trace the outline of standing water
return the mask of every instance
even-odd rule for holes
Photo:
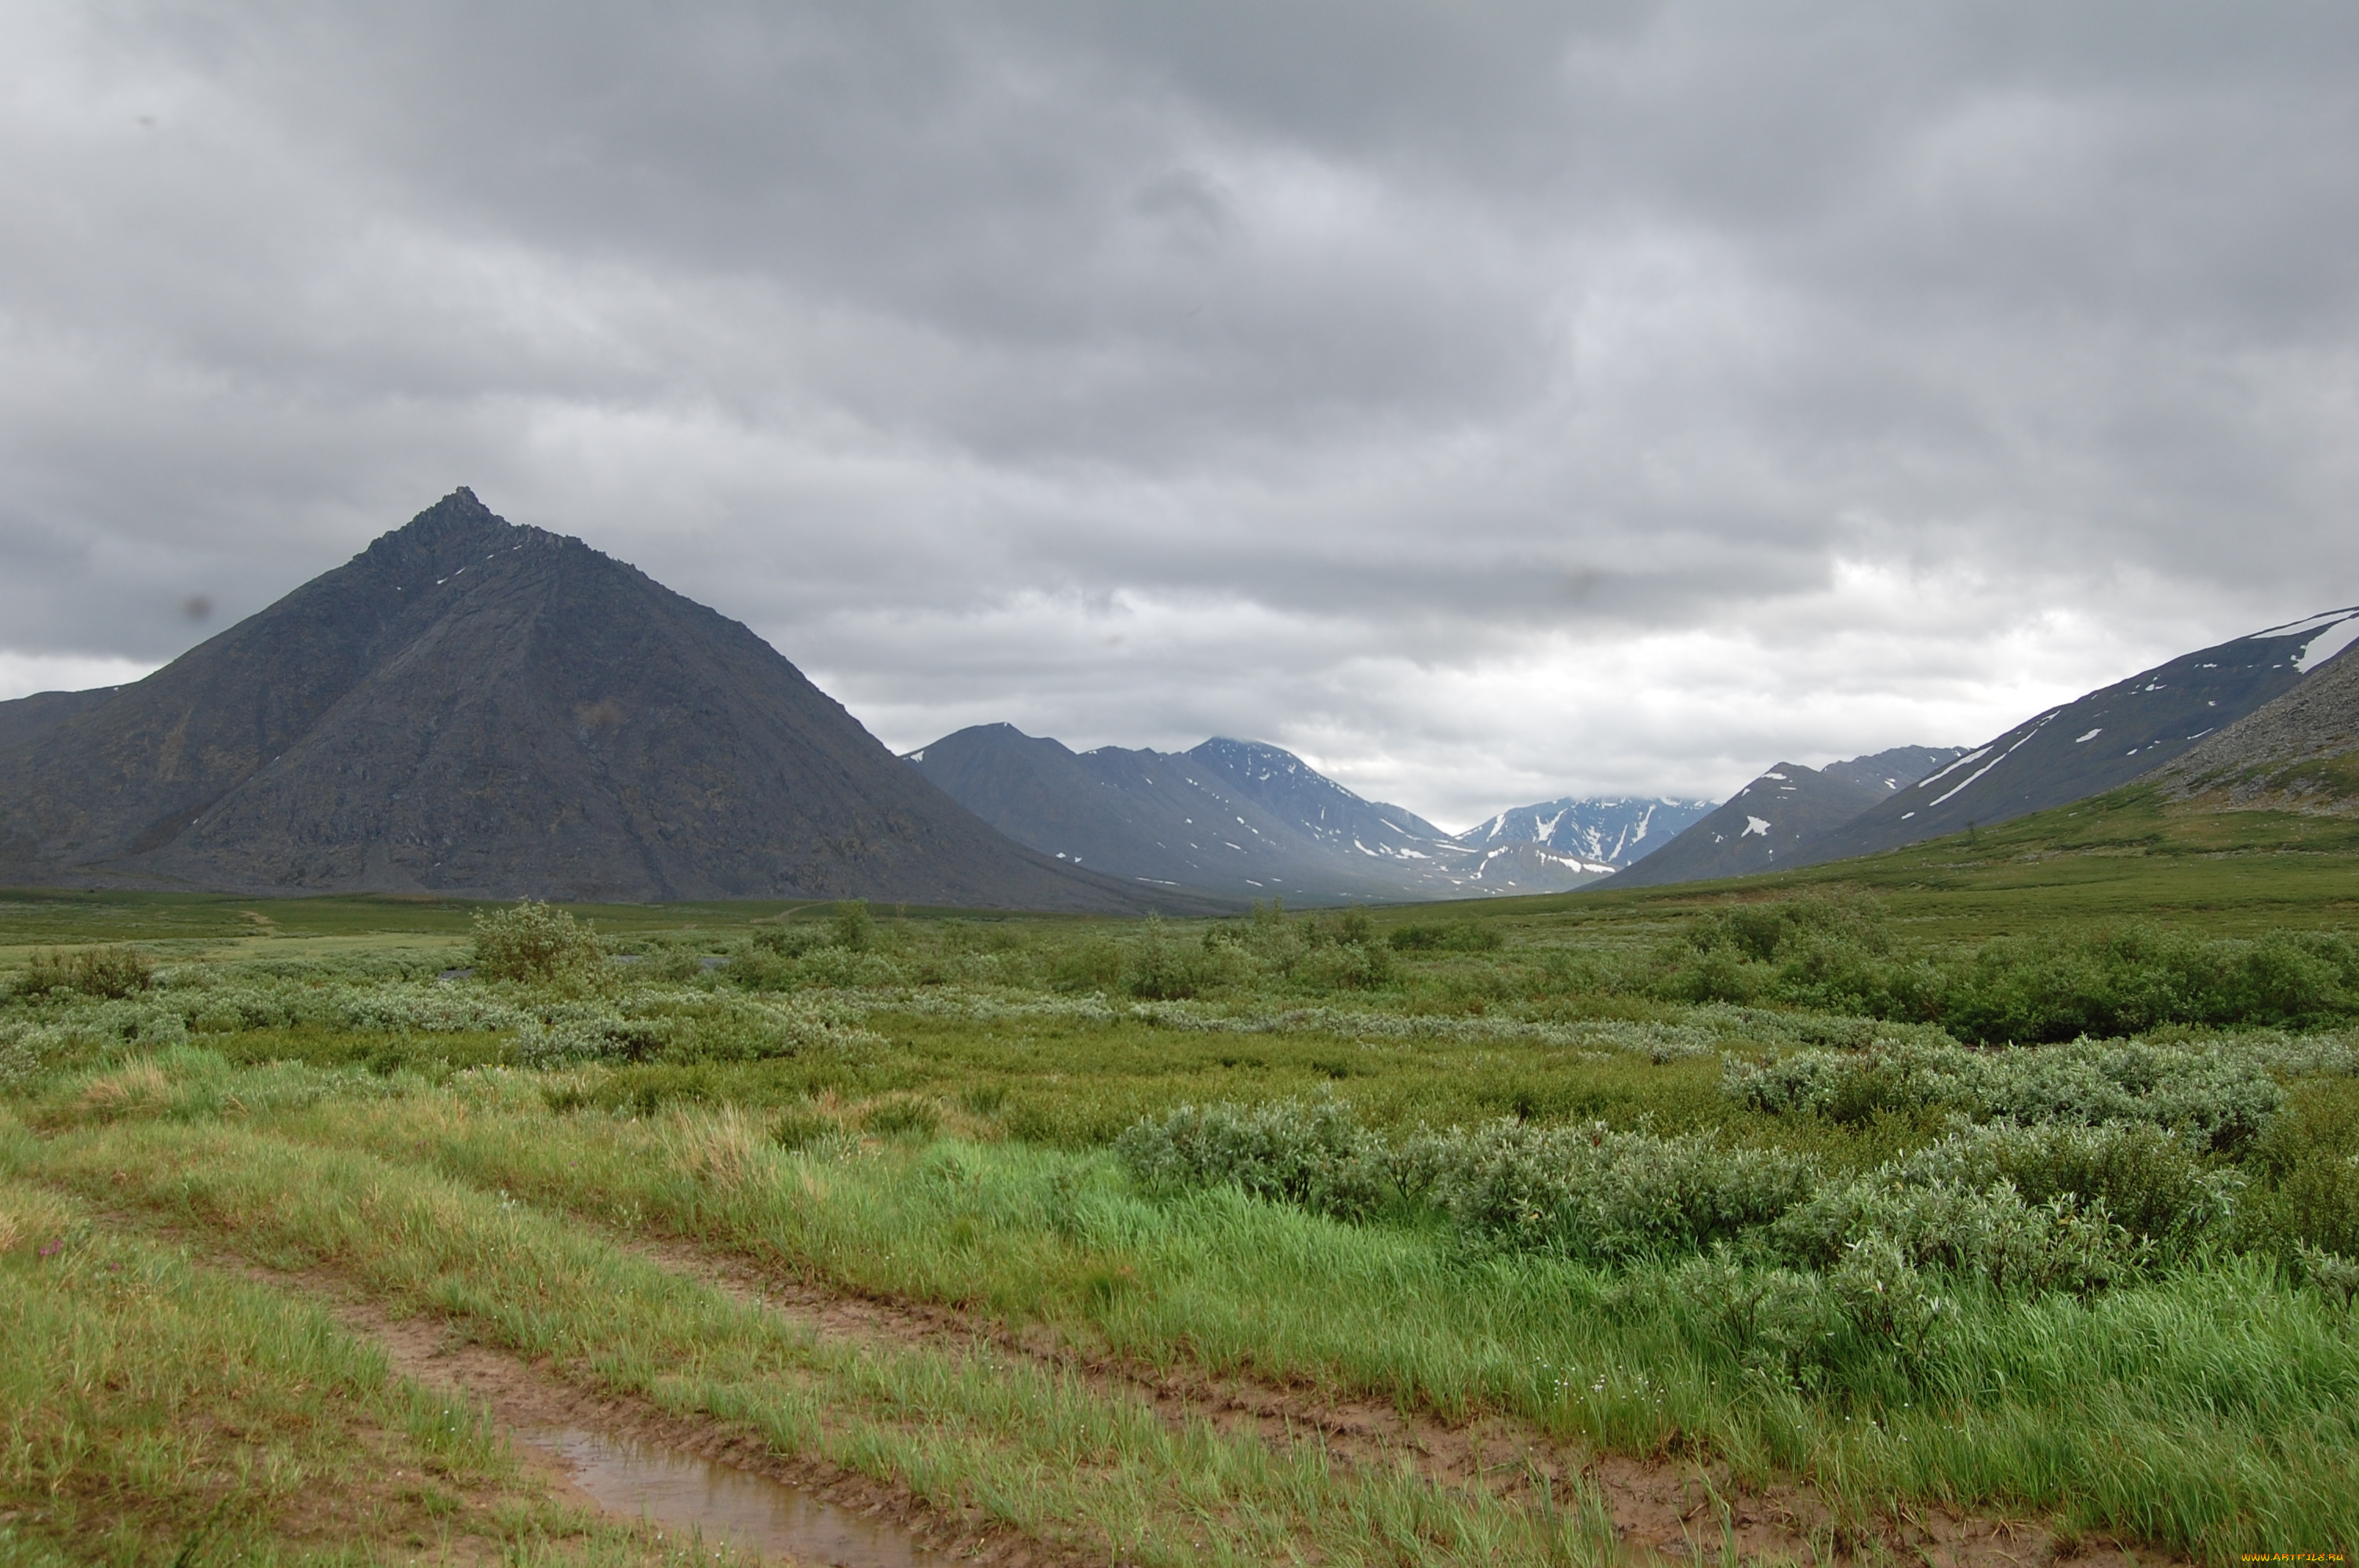
[[[564,1462],[580,1487],[609,1512],[644,1519],[678,1531],[698,1531],[708,1542],[724,1542],[749,1555],[780,1556],[841,1568],[931,1568],[944,1561],[897,1528],[851,1512],[776,1480],[684,1452],[576,1428],[520,1433],[521,1439]]]

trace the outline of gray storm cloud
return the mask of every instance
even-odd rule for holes
[[[2359,596],[2359,14],[2342,6],[1303,5],[861,5],[818,6],[11,6],[0,20],[0,685],[121,679],[205,634],[184,606],[245,614],[462,481],[511,518],[571,531],[755,626],[896,746],[995,718],[1078,743],[1186,744],[1217,730],[1289,743],[1352,784],[1451,822],[1566,791],[1723,792],[1771,760],[1981,739],[2039,707],[2183,649]]]

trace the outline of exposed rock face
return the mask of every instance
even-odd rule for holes
[[[505,523],[462,489],[365,550],[142,681],[92,699],[0,752],[0,878],[22,882],[109,881],[263,892],[403,891],[615,899],[857,896],[910,902],[1058,909],[1134,908],[1131,894],[1010,842],[921,779],[753,633],[574,539]]]
[[[2278,809],[2337,815],[2359,814],[2359,652],[2344,651],[2309,673],[2299,686],[2148,774],[2174,800],[2199,800],[2214,809]]]

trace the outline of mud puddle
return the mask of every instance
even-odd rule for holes
[[[935,1568],[948,1561],[887,1523],[853,1512],[784,1483],[677,1448],[579,1428],[540,1428],[517,1431],[516,1439],[555,1458],[569,1471],[572,1483],[609,1513],[644,1519],[675,1531],[698,1533],[706,1544],[726,1544],[746,1554],[844,1568]]]

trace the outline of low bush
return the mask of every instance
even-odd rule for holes
[[[1733,1147],[1709,1136],[1611,1130],[1603,1124],[1544,1126],[1515,1120],[1412,1135],[1395,1143],[1359,1125],[1344,1101],[1328,1098],[1257,1106],[1192,1106],[1132,1125],[1114,1146],[1136,1180],[1149,1192],[1222,1184],[1343,1218],[1362,1220],[1389,1210],[1432,1215],[1467,1246],[1617,1266],[1721,1250],[1749,1267],[1798,1268],[1826,1277],[1838,1307],[1858,1278],[1873,1277],[1901,1292],[1890,1333],[1922,1331],[1919,1277],[1974,1282],[2003,1295],[2097,1292],[2204,1247],[2231,1242],[2239,1226],[2244,1173],[2201,1156],[2190,1140],[2147,1124],[1962,1127],[1940,1141],[1857,1174],[1829,1174],[1813,1158],[1786,1150]],[[1863,1324],[1857,1302],[1843,1309]]]
[[[829,934],[833,945],[853,952],[865,952],[877,943],[877,928],[866,900],[854,899],[840,902],[835,905],[828,925]]]
[[[1894,934],[1888,912],[1875,899],[1821,893],[1732,906],[1697,921],[1685,936],[1606,984],[1673,1000],[1777,1003],[1894,1021],[1938,1022],[1959,1039],[1985,1044],[2036,1044],[2139,1033],[2165,1025],[2315,1027],[2359,1016],[2359,943],[2337,934],[2277,932],[2256,939],[2198,937],[2136,923],[2078,935],[1995,939],[1957,959],[1912,951]]]
[[[1504,946],[1505,937],[1495,926],[1462,920],[1440,925],[1412,924],[1393,929],[1387,939],[1394,950],[1407,952],[1443,951],[1473,953],[1496,951]]]
[[[940,1115],[937,1107],[922,1099],[896,1098],[871,1108],[863,1117],[862,1124],[865,1130],[879,1137],[905,1137],[922,1141],[933,1138],[940,1129]]]
[[[19,988],[27,995],[76,994],[106,999],[127,999],[148,989],[154,981],[155,964],[147,955],[132,946],[115,946],[71,951],[43,949],[33,954]]]
[[[1343,1218],[1362,1218],[1375,1212],[1396,1189],[1396,1179],[1382,1140],[1358,1125],[1347,1104],[1324,1097],[1309,1102],[1287,1101],[1256,1108],[1182,1105],[1163,1117],[1139,1121],[1116,1139],[1115,1152],[1139,1184],[1152,1192],[1233,1184],[1252,1196],[1291,1203]]]
[[[585,979],[603,972],[606,960],[592,925],[575,921],[570,913],[527,898],[512,907],[474,914],[473,966],[479,979],[532,983]]]
[[[2233,1149],[2246,1143],[2282,1102],[2284,1091],[2260,1058],[2225,1044],[2168,1046],[2134,1042],[2091,1042],[1993,1052],[1970,1050],[1939,1036],[1880,1039],[1864,1052],[1805,1050],[1763,1066],[1732,1057],[1724,1067],[1723,1090],[1743,1105],[1776,1115],[1811,1114],[1843,1122],[1859,1123],[1883,1113],[1948,1108],[1978,1119],[2094,1123],[2116,1120],[2145,1121],[2187,1133],[2201,1147]]]
[[[1818,1175],[1810,1162],[1778,1150],[1728,1150],[1703,1137],[1611,1131],[1601,1123],[1549,1127],[1503,1119],[1480,1128],[1411,1138],[1391,1163],[1406,1194],[1432,1203],[1463,1237],[1486,1244],[1603,1262],[1696,1249],[1767,1224],[1810,1194]]]

